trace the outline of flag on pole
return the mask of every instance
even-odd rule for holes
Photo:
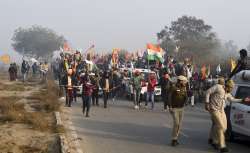
[[[231,68],[231,72],[234,70],[237,64],[235,60],[232,58],[230,60]]]
[[[112,64],[118,64],[118,62],[119,54],[118,54],[120,50],[121,49],[115,48],[112,50]]]
[[[147,44],[147,59],[150,60],[158,60],[162,62],[163,62],[163,50],[159,45],[149,44],[151,43]]]
[[[205,65],[203,65],[201,69],[201,79],[204,80],[206,79],[206,71],[207,69]]]
[[[0,61],[4,63],[5,64],[9,64],[10,62],[10,56],[7,54],[0,56]]]
[[[63,51],[70,51],[71,50],[68,43],[66,41],[63,46]]]
[[[211,69],[210,64],[207,68],[207,70],[206,75],[209,76],[211,72]]]
[[[218,74],[222,73],[221,72],[221,68],[220,63],[216,68],[217,75]]]

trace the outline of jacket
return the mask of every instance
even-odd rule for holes
[[[142,86],[141,88],[141,84],[142,80],[143,80],[141,76],[134,76],[136,77],[132,78],[131,82],[134,89],[137,90],[141,90]]]
[[[106,78],[102,77],[102,79],[100,81],[100,85],[103,90],[105,89],[106,85]],[[107,90],[113,89],[112,88],[112,82],[109,78],[108,80],[109,84],[109,89]],[[108,92],[109,92],[110,91],[108,91]]]
[[[83,95],[86,96],[91,96],[93,92],[93,90],[95,86],[90,83],[86,82],[84,82],[83,85]]]
[[[171,86],[171,84],[170,80],[167,79],[167,80],[163,77],[161,77],[159,81],[159,86],[160,84],[162,93],[165,93],[166,94],[169,90]]]
[[[170,89],[169,99],[170,105],[170,107],[175,108],[183,108],[188,98],[186,87],[180,87],[178,84],[174,86]]]
[[[148,83],[147,90],[149,92],[153,92],[155,89],[156,84],[157,86],[157,82],[155,78],[150,78]]]
[[[226,101],[236,102],[240,102],[243,100],[241,99],[237,99],[232,96],[231,93],[226,93],[223,85],[217,84],[207,90],[206,95],[206,103],[209,104],[210,111],[224,111],[224,109]]]

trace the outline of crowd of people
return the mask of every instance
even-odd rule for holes
[[[60,57],[51,62],[51,68],[54,75],[54,79],[58,80],[61,93],[66,94],[65,106],[70,107],[74,100],[76,103],[78,95],[80,95],[83,103],[82,108],[82,112],[86,117],[90,117],[90,113],[91,105],[96,106],[100,105],[99,98],[101,94],[103,98],[103,107],[108,108],[108,99],[116,100],[116,98],[129,97],[134,101],[134,109],[139,110],[142,106],[142,101],[145,100],[145,108],[151,102],[150,109],[154,110],[155,104],[155,93],[156,87],[160,87],[161,91],[161,100],[164,102],[162,107],[164,111],[169,111],[173,119],[172,142],[172,146],[176,146],[179,144],[178,139],[180,132],[184,112],[184,108],[189,102],[192,106],[197,102],[205,102],[205,109],[211,114],[212,125],[209,138],[209,143],[221,152],[228,152],[225,141],[226,119],[224,108],[226,101],[241,102],[249,102],[250,98],[240,99],[236,99],[230,94],[234,86],[234,82],[230,78],[235,74],[248,67],[247,50],[240,50],[240,58],[236,67],[228,78],[224,78],[218,74],[216,82],[211,75],[194,70],[191,60],[185,57],[184,62],[177,62],[171,55],[166,59],[164,63],[157,62],[150,66],[147,65],[148,72],[147,76],[137,68],[129,68],[125,67],[120,64],[114,64],[110,66],[107,58],[99,68],[91,60],[91,56],[88,54],[85,60],[79,51],[71,54],[61,52]],[[28,62],[24,60],[21,66],[22,80],[25,81],[31,67],[34,75],[39,73],[41,78],[46,78],[49,67],[47,62],[38,64],[37,61],[30,66]],[[12,63],[9,68],[10,80],[12,81],[17,79],[17,74],[18,68],[16,64]],[[144,94],[141,90],[146,87],[145,98],[143,100]]]
[[[205,109],[211,114],[212,125],[209,138],[209,142],[215,149],[219,149],[222,152],[228,152],[225,141],[226,119],[224,108],[226,101],[239,102],[249,102],[250,98],[240,99],[236,99],[230,94],[235,84],[231,79],[231,77],[238,72],[246,68],[248,63],[246,59],[247,55],[247,50],[241,50],[240,53],[241,56],[236,67],[228,78],[224,78],[218,74],[216,82],[211,75],[204,75],[204,73],[194,71],[194,67],[189,59],[185,57],[183,64],[179,64],[172,56],[169,56],[165,63],[158,63],[157,65],[147,68],[150,69],[148,76],[146,77],[136,68],[132,70],[126,69],[121,69],[116,66],[109,69],[90,69],[91,66],[85,61],[80,58],[76,59],[76,55],[69,56],[61,55],[62,59],[59,63],[59,71],[55,72],[61,72],[58,78],[61,86],[65,88],[66,94],[66,105],[70,107],[74,98],[76,101],[76,94],[79,86],[82,87],[83,114],[89,118],[90,114],[91,101],[94,106],[99,106],[99,93],[101,89],[104,104],[104,108],[108,108],[108,100],[111,95],[113,102],[117,96],[122,96],[124,95],[119,93],[130,93],[133,98],[135,110],[139,110],[142,105],[142,88],[147,87],[146,93],[145,104],[146,108],[150,99],[151,103],[151,109],[154,110],[154,104],[155,88],[160,85],[164,111],[169,110],[173,119],[172,142],[172,146],[176,146],[179,144],[178,139],[180,132],[185,107],[187,103],[191,103],[192,107],[196,101],[205,102]],[[129,88],[131,92],[126,92],[127,88]]]
[[[8,71],[9,73],[9,77],[10,81],[17,81],[18,79],[18,78],[24,82],[27,81],[28,77],[28,76],[32,74],[33,77],[39,75],[39,76],[42,80],[46,80],[47,79],[47,75],[49,68],[48,62],[42,62],[38,63],[38,62],[29,63],[29,61],[24,59],[19,67],[15,62],[10,64]],[[19,76],[19,73],[21,77],[17,77]],[[32,73],[31,71],[32,69]]]

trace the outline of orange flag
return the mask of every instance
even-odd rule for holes
[[[0,56],[0,61],[4,63],[5,64],[9,64],[10,62],[10,56],[7,54]]]
[[[201,69],[201,79],[204,80],[206,79],[206,71],[207,69],[205,65],[203,65]]]
[[[71,50],[67,42],[65,42],[63,46],[63,50],[66,51],[70,51]]]

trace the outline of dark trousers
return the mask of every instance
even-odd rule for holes
[[[86,115],[88,115],[90,110],[91,104],[91,96],[87,96],[85,94],[82,98],[83,104],[83,112],[84,114],[86,109]]]
[[[66,89],[66,104],[65,105],[69,107],[71,107],[71,104],[73,100],[73,90],[71,89]]]
[[[141,89],[136,90],[135,88],[133,92],[134,94],[134,103],[135,105],[139,105],[140,101],[140,99]]]
[[[99,90],[94,90],[92,96],[92,101],[93,105],[97,105],[98,107],[99,103],[99,95],[98,94]]]
[[[107,102],[108,100],[109,92],[108,92],[104,90],[103,93],[104,104],[104,108],[107,108]]]
[[[73,98],[76,103],[77,100],[77,88],[73,88]]]
[[[162,92],[162,98],[164,105],[164,109],[167,109],[169,104],[168,103],[168,94],[166,92]]]
[[[115,99],[117,95],[118,89],[116,88],[112,90],[111,95],[112,93],[112,98]]]

